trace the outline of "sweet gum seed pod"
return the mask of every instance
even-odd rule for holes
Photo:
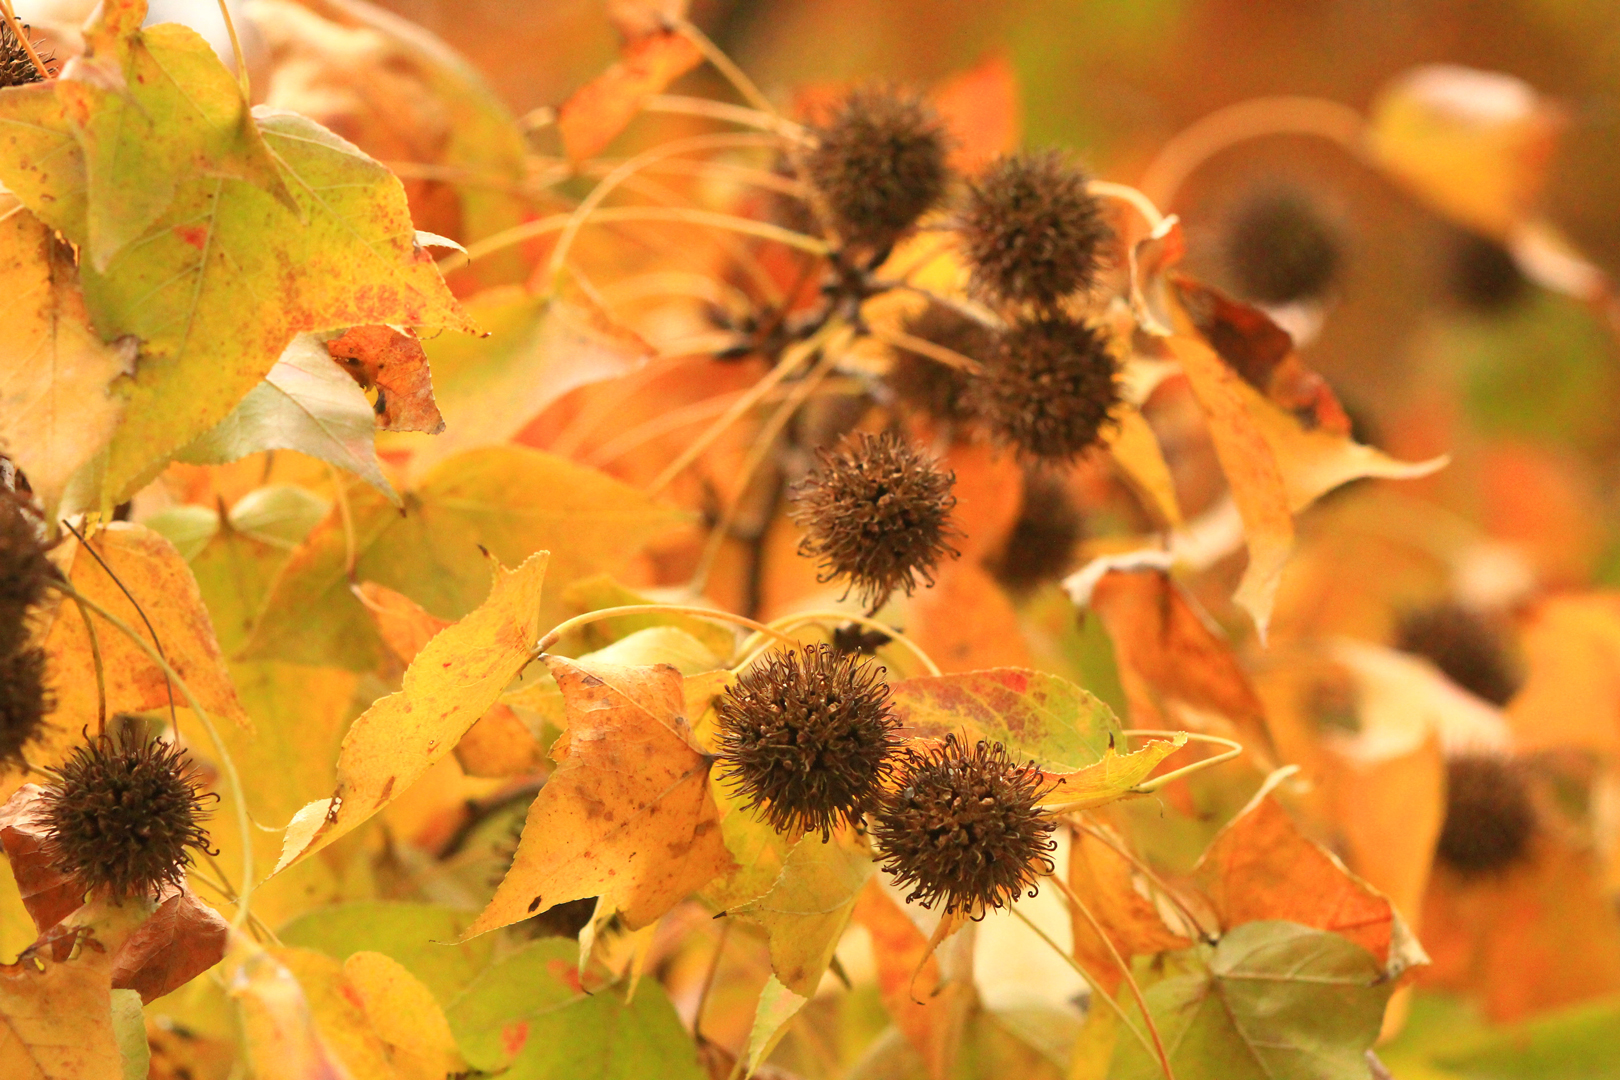
[[[1048,307],[1068,296],[1091,289],[1106,263],[1113,234],[1098,200],[1087,191],[1087,176],[1057,151],[1007,155],[993,162],[971,187],[958,227],[971,272],[971,288],[979,295],[992,301]]]
[[[910,596],[919,578],[931,587],[933,570],[943,557],[958,555],[951,547],[954,474],[941,468],[935,459],[891,430],[878,435],[862,432],[844,440],[836,451],[819,450],[817,466],[793,492],[793,520],[807,531],[799,546],[799,554],[821,561],[821,582],[844,578],[872,611],[880,607],[897,587]]]
[[[57,573],[46,553],[47,548],[38,528],[36,511],[16,492],[0,492],[0,653],[11,653],[22,647],[28,636],[26,620],[28,611],[42,601]]]
[[[949,183],[948,144],[942,120],[922,98],[889,87],[869,86],[851,91],[833,110],[828,122],[815,130],[817,145],[804,158],[808,179],[822,197],[844,242],[879,251],[887,249],[924,215],[943,201]]]
[[[1226,225],[1223,256],[1242,296],[1264,304],[1284,304],[1316,297],[1327,291],[1342,270],[1345,246],[1340,232],[1327,220],[1307,192],[1290,185],[1275,185],[1253,192],[1234,208]]]
[[[23,748],[39,737],[54,703],[45,679],[46,657],[41,648],[26,648],[0,654],[0,763],[10,764],[21,760]]]
[[[1395,639],[1396,648],[1427,658],[1458,686],[1493,704],[1504,705],[1516,694],[1521,681],[1502,635],[1486,616],[1472,609],[1451,603],[1442,603],[1408,612],[1399,619]]]
[[[1017,321],[1002,337],[996,358],[974,383],[976,405],[997,441],[1015,448],[1026,460],[1063,464],[1099,442],[1113,410],[1121,401],[1116,378],[1117,364],[1108,335],[1102,329],[1064,315],[1044,314]]]
[[[1446,812],[1436,851],[1438,860],[1464,876],[1480,876],[1501,872],[1526,859],[1536,827],[1536,813],[1522,765],[1509,759],[1481,754],[1458,756],[1447,762]]]
[[[1003,549],[990,566],[991,571],[1004,588],[1016,595],[1026,594],[1044,582],[1060,578],[1071,568],[1076,548],[1084,535],[1084,519],[1061,476],[1036,466],[1026,471],[1020,511]]]
[[[43,81],[43,77],[32,62],[18,37],[13,33],[8,22],[0,19],[0,88],[25,85]],[[31,42],[35,47],[36,52],[40,52],[40,42]],[[42,54],[40,58],[48,64],[51,58]],[[31,28],[24,22],[22,28],[26,34]]]
[[[903,406],[929,415],[939,422],[961,425],[971,422],[977,416],[971,399],[972,376],[966,372],[903,348],[896,348],[894,363],[886,380]],[[997,336],[993,330],[943,304],[932,303],[904,323],[906,333],[939,345],[984,364],[996,354]]]
[[[55,869],[76,878],[88,891],[105,894],[117,902],[133,897],[151,897],[182,882],[195,850],[212,853],[202,821],[208,816],[203,804],[214,795],[200,794],[197,771],[187,752],[168,742],[146,738],[138,728],[119,737],[104,735],[78,747],[44,790],[41,809],[46,835],[44,848]]]
[[[801,651],[775,652],[745,672],[717,702],[724,778],[779,832],[791,834],[818,832],[826,839],[837,825],[854,822],[875,805],[897,743],[884,670],[867,657],[839,651],[827,645],[809,645]]]
[[[873,835],[881,850],[884,867],[909,894],[906,900],[976,917],[1014,902],[1026,889],[1033,895],[1039,875],[1053,873],[1054,821],[1036,806],[1047,787],[1034,764],[1015,765],[1001,744],[979,740],[971,750],[954,733],[926,752],[907,751],[896,790],[887,794],[875,818]]]

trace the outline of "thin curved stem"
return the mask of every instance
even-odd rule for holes
[[[651,148],[625,161],[601,180],[584,200],[577,206],[552,252],[547,269],[547,278],[555,284],[574,241],[586,220],[616,188],[638,172],[659,161],[687,153],[752,146],[780,146],[781,137],[758,133],[720,133],[677,139]]]
[[[86,606],[131,640],[165,675],[171,684],[178,687],[212,742],[235,802],[237,823],[242,845],[242,872],[243,884],[232,927],[239,930],[249,917],[251,896],[254,890],[253,873],[253,835],[245,794],[234,761],[207,712],[186,683],[159,652],[124,621],[64,582],[54,582],[54,588]]]
[[[754,443],[740,469],[734,496],[723,515],[711,530],[687,589],[694,595],[702,594],[725,539],[729,536],[748,489],[758,471],[772,451],[777,438],[795,413],[833,370],[836,364],[829,357],[823,356],[803,379],[796,384],[755,437]]]
[[[1090,989],[1092,999],[1100,998],[1107,1002],[1122,1024],[1138,1041],[1149,1055],[1155,1053],[1154,1045],[1140,1029],[1132,1023],[1123,1006],[1110,995],[1103,991],[1099,981],[1081,965],[1077,959],[1064,949],[1018,907],[1014,905],[1008,910],[1031,930],[1085,980]]]
[[[1209,939],[1211,932],[1152,867],[1118,842],[1106,832],[1092,824],[1070,817],[1069,824],[1074,828],[1084,832],[1105,845],[1126,861],[1163,895],[1202,937]]]
[[[1091,180],[1086,185],[1088,192],[1097,196],[1114,199],[1130,206],[1146,221],[1150,228],[1156,230],[1164,223],[1165,216],[1154,202],[1138,189],[1124,184],[1099,180]]]
[[[982,369],[980,361],[926,339],[897,330],[886,330],[875,327],[868,327],[872,336],[894,347],[924,356],[950,368],[970,374],[979,374]]]
[[[565,635],[577,628],[602,619],[631,615],[656,614],[674,614],[691,616],[744,626],[755,631],[775,637],[790,645],[798,645],[795,640],[757,621],[722,610],[690,605],[656,604],[618,606],[584,613],[561,622],[539,640],[534,651],[536,656],[542,655]]]
[[[1104,944],[1128,986],[1141,1011],[1144,1022],[1153,1041],[1153,1046],[1167,1080],[1174,1080],[1174,1074],[1160,1034],[1153,1020],[1144,996],[1127,963],[1091,911],[1063,880],[1055,875],[1047,876],[1074,910],[1078,910]]]
[[[97,635],[87,607],[76,597],[69,597],[74,600],[85,626],[91,650],[98,695],[98,735],[105,734],[107,715],[107,696],[103,660]]]
[[[1153,729],[1130,729],[1126,734],[1162,737],[1184,736],[1188,741],[1213,744],[1228,747],[1226,751],[1213,757],[1207,758],[1151,779],[1130,789],[1134,794],[1151,794],[1176,780],[1230,760],[1242,754],[1244,750],[1243,745],[1233,740],[1202,733]]]
[[[1215,154],[1239,142],[1270,135],[1299,135],[1326,138],[1360,157],[1366,124],[1361,114],[1347,105],[1326,99],[1302,96],[1273,96],[1248,100],[1219,109],[1199,119],[1164,143],[1143,174],[1139,188],[1159,206],[1172,206],[1185,181]]]
[[[28,35],[15,14],[10,0],[0,0],[0,16],[2,16],[42,80],[48,80],[52,78],[49,68],[36,51]]]
[[[248,70],[243,51],[234,21],[228,7],[226,0],[218,0],[219,11],[226,28],[231,45],[235,64],[237,69],[237,77],[244,107],[247,107],[251,99],[251,90]]]
[[[765,115],[780,119],[779,112],[747,74],[705,34],[686,18],[678,16],[672,20],[673,27],[695,45],[709,63],[719,71],[744,99]]]
[[[649,97],[641,106],[644,112],[696,116],[770,132],[797,140],[804,140],[808,136],[804,126],[772,112],[701,98],[680,95],[660,94]]]
[[[943,672],[928,653],[902,632],[869,616],[834,610],[795,613],[772,621],[771,627],[783,631],[818,622],[853,622],[866,628],[878,631],[906,647],[918,660],[931,676],[940,677]],[[740,653],[747,654],[757,649],[756,644],[751,639],[745,642]],[[755,656],[749,655],[738,668],[753,660]]]

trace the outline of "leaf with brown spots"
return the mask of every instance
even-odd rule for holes
[[[598,895],[632,930],[650,924],[679,901],[731,868],[732,860],[723,842],[710,774],[713,759],[699,748],[684,717],[683,678],[673,666],[629,667],[551,657],[546,660],[563,694],[567,712],[567,739],[552,752],[561,763],[531,805],[513,862],[490,904],[468,930],[468,937],[517,922],[545,907]]]
[[[659,93],[702,61],[702,55],[689,38],[673,30],[659,30],[626,43],[619,61],[578,90],[560,107],[557,124],[568,159],[577,162],[599,155],[630,122],[648,98]]]
[[[376,391],[375,408],[378,429],[390,431],[412,431],[437,434],[443,431],[445,425],[434,398],[428,359],[421,344],[415,337],[385,325],[356,326],[326,343],[327,352],[365,389]]]
[[[487,601],[468,616],[434,636],[417,654],[405,672],[401,690],[378,700],[353,723],[344,739],[337,763],[337,783],[333,796],[304,806],[289,825],[277,871],[323,848],[366,821],[420,778],[435,762],[448,755],[468,729],[489,709],[530,659],[539,634],[539,608],[548,555],[541,551],[511,571],[492,561],[495,578]]]

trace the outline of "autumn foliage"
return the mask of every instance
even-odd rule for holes
[[[1610,281],[1543,214],[1563,115],[1513,77],[1438,65],[1394,75],[1365,112],[1314,98],[1262,99],[1213,114],[1144,159],[1094,171],[1071,148],[1021,144],[1018,73],[998,54],[938,85],[828,82],[763,90],[673,2],[606,3],[618,58],[556,105],[514,117],[471,66],[427,32],[356,0],[257,0],[218,45],[130,0],[103,0],[85,24],[24,27],[0,0],[0,933],[0,1077],[33,1080],[508,1080],[714,1077],[1074,1080],[1572,1076],[1620,1030],[1620,599],[1591,571],[1591,504],[1558,456],[1519,442],[1484,442],[1424,398],[1380,441],[1309,360],[1354,254],[1343,218],[1299,182],[1263,184],[1213,213],[1193,177],[1255,134],[1309,135],[1474,253],[1456,301],[1486,320],[1533,289],[1598,331],[1620,325]],[[1457,512],[1448,475],[1490,492],[1476,518]]]

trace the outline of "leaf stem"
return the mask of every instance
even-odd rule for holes
[[[536,658],[542,655],[568,633],[577,628],[602,619],[630,615],[657,614],[675,614],[692,616],[745,626],[759,633],[764,633],[780,639],[790,645],[798,645],[796,641],[766,625],[751,619],[722,610],[690,605],[658,604],[642,604],[621,606],[596,610],[573,617],[559,624],[541,638],[534,650]]]
[[[697,116],[770,132],[801,142],[808,136],[804,126],[769,111],[701,98],[680,95],[658,94],[650,97],[643,103],[642,110],[646,112]]]
[[[232,47],[238,82],[244,108],[248,108],[251,98],[250,81],[244,54],[233,19],[228,8],[227,0],[218,0],[218,7],[226,28]]]
[[[235,802],[237,823],[242,845],[242,865],[243,885],[231,927],[239,930],[250,915],[249,903],[254,889],[252,828],[245,795],[235,763],[212,720],[188,685],[159,652],[124,621],[78,591],[65,581],[52,583],[61,592],[87,607],[127,637],[161,669],[171,684],[178,687],[212,742]]]
[[[1127,734],[1164,737],[1185,736],[1188,741],[1220,745],[1228,748],[1224,753],[1199,761],[1151,779],[1130,789],[1133,794],[1149,794],[1159,790],[1173,781],[1235,758],[1243,753],[1244,748],[1241,743],[1221,737],[1200,733],[1151,729],[1131,729]]]
[[[1143,1019],[1153,1042],[1153,1047],[1167,1080],[1174,1080],[1174,1074],[1160,1034],[1150,1012],[1140,987],[1129,967],[1111,939],[1084,902],[1069,887],[1067,883],[1055,875],[1050,875],[1049,879],[1068,902],[1071,908],[1080,912],[1099,939],[1103,942],[1128,986],[1142,1013]],[[1101,988],[1094,985],[1093,989],[1100,992]]]
[[[869,326],[872,336],[894,347],[924,356],[952,369],[976,375],[982,371],[982,364],[975,359],[926,339],[897,330],[887,330]]]
[[[1154,1047],[1147,1037],[1132,1021],[1119,1002],[1103,990],[1099,981],[1085,969],[1083,965],[1024,913],[1020,907],[1013,905],[1008,910],[1019,919],[1085,980],[1091,991],[1091,998],[1094,1002],[1099,997],[1107,1002],[1125,1028],[1129,1030],[1147,1052],[1153,1055]]]
[[[1158,229],[1164,222],[1165,216],[1153,202],[1141,190],[1124,184],[1099,180],[1091,180],[1086,185],[1088,192],[1094,195],[1123,202],[1135,209],[1146,221],[1151,229]]]
[[[784,631],[814,622],[853,622],[866,628],[876,630],[905,646],[919,661],[931,676],[942,676],[942,671],[928,653],[902,632],[869,616],[834,610],[821,610],[791,614],[772,621],[770,626],[777,630]],[[746,654],[758,648],[751,638],[740,652]]]
[[[79,597],[73,597],[86,629],[91,651],[98,695],[98,735],[105,734],[107,717],[107,696],[103,660],[97,635],[88,609]]]
[[[747,74],[703,32],[686,18],[678,16],[672,20],[672,26],[695,45],[709,63],[719,71],[741,96],[763,114],[780,119],[779,112]]]
[[[1068,822],[1072,828],[1084,832],[1105,845],[1126,861],[1149,882],[1156,887],[1198,933],[1208,941],[1212,933],[1152,867],[1097,826],[1071,817]]]

